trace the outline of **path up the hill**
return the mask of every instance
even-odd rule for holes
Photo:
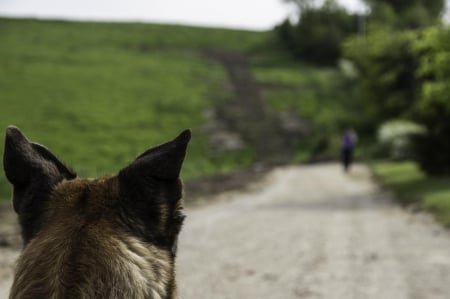
[[[263,96],[261,86],[253,76],[251,69],[251,64],[248,56],[244,53],[240,52],[212,50],[207,50],[204,54],[208,57],[222,64],[227,72],[234,96],[217,107],[217,118],[231,131],[241,136],[244,141],[252,145],[255,151],[255,161],[273,164],[287,163],[292,160],[292,156],[299,140],[311,129],[296,116],[276,112],[267,106]]]

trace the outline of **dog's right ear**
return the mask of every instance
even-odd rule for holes
[[[148,150],[136,158],[134,162],[124,169],[120,170],[119,177],[134,182],[151,178],[166,180],[174,180],[178,179],[185,156],[188,143],[191,137],[191,130],[185,130],[177,137],[171,141],[155,147]]]
[[[119,172],[120,200],[122,214],[127,215],[121,218],[137,234],[145,240],[166,248],[175,255],[176,239],[181,227],[184,217],[182,199],[182,185],[180,179],[180,173],[185,156],[188,143],[191,137],[191,130],[185,130],[177,137],[171,141],[147,150],[128,166]]]

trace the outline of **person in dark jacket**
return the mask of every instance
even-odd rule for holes
[[[357,142],[357,136],[355,130],[352,128],[348,128],[344,133],[342,137],[342,143],[341,147],[342,155],[342,161],[345,173],[346,172],[348,172],[350,168],[351,164],[353,160],[353,154],[354,148]]]

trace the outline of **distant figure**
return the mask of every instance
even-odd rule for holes
[[[342,152],[342,161],[345,173],[346,172],[348,172],[352,162],[353,158],[353,151],[355,146],[357,142],[357,135],[354,129],[352,128],[348,128],[344,133],[342,139],[342,144],[341,148]]]

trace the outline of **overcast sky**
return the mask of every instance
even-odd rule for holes
[[[122,21],[137,21],[180,24],[260,30],[267,30],[284,20],[292,11],[292,7],[283,3],[282,0],[120,0],[0,0],[0,15],[6,16],[66,19],[87,20]],[[351,11],[357,11],[363,8],[360,0],[337,0],[346,7]]]

